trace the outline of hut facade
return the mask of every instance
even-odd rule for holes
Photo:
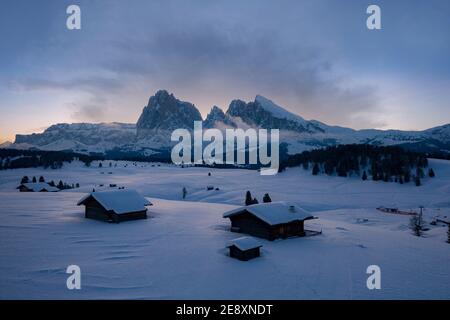
[[[76,205],[85,205],[85,217],[93,219],[117,223],[130,220],[143,219],[147,218],[147,210],[146,206],[152,205],[150,202],[134,190],[127,189],[125,190],[103,191],[99,192],[94,192],[82,198]]]
[[[228,243],[227,248],[229,248],[229,256],[238,259],[242,261],[246,261],[260,256],[260,249],[262,246],[257,240],[251,237],[242,237],[232,240]]]
[[[227,212],[223,214],[223,218],[229,218],[231,222],[231,231],[245,233],[257,237],[264,238],[270,240],[274,240],[278,238],[286,238],[296,236],[305,236],[304,221],[315,218],[311,214],[294,204],[283,202],[271,202],[245,206],[241,207]]]

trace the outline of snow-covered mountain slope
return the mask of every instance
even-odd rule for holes
[[[13,142],[7,141],[5,142],[4,142],[0,144],[0,149],[3,148],[7,148],[11,147],[12,143]]]
[[[328,125],[316,120],[306,120],[300,116],[288,111],[265,97],[257,95],[254,101],[246,102],[239,100],[233,100],[225,113],[220,107],[214,106],[203,122],[204,128],[216,128],[223,130],[230,128],[256,128],[279,129],[281,142],[288,146],[288,153],[292,154],[306,150],[340,144],[356,143],[361,144],[388,145],[399,145],[419,151],[436,152],[450,152],[450,124],[422,131],[378,130],[372,129],[360,130]],[[150,97],[148,105],[144,109],[136,125],[119,123],[105,124],[90,124],[86,123],[74,124],[59,124],[50,127],[41,134],[23,135],[17,135],[14,144],[8,147],[19,148],[36,148],[44,150],[71,150],[81,152],[103,152],[113,149],[145,153],[149,150],[169,149],[173,144],[170,140],[171,132],[178,128],[184,128],[192,130],[194,121],[203,121],[200,113],[192,103],[181,101],[171,94],[164,90],[159,90],[154,96]]]
[[[254,127],[272,129],[270,128],[275,128],[286,131],[292,131],[300,133],[305,133],[313,134],[323,132],[323,129],[314,123],[306,121],[302,118],[291,113],[276,105],[271,101],[261,96],[257,96],[255,101],[247,103],[241,100],[233,100],[230,105],[226,114],[232,117],[237,117],[249,125]]]
[[[100,123],[98,124],[84,123],[64,124],[66,123],[51,126],[42,133],[27,135],[16,135],[16,139],[14,145],[21,146],[26,145],[43,150],[53,150],[58,151],[65,150],[69,150],[81,152],[102,152],[112,149],[117,146],[134,143],[136,134],[136,127],[134,124],[114,123]]]

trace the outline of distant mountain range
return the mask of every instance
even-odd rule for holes
[[[85,153],[93,152],[104,153],[112,150],[149,155],[168,151],[175,144],[169,140],[173,129],[182,128],[192,130],[194,121],[203,121],[204,128],[217,128],[223,130],[227,128],[255,128],[280,129],[280,142],[285,143],[289,154],[293,154],[312,149],[341,144],[349,144],[396,145],[417,151],[450,153],[450,124],[421,131],[379,130],[372,129],[360,130],[328,125],[315,120],[306,120],[300,116],[290,112],[266,98],[258,95],[253,101],[232,100],[226,112],[215,105],[204,120],[196,107],[191,103],[178,100],[175,96],[164,90],[160,90],[150,98],[136,124],[116,123],[104,123],[94,124],[88,123],[60,124],[52,125],[42,133],[26,135],[17,134],[14,144],[6,144],[2,147],[14,148],[80,152]]]

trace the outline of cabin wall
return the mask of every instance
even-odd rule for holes
[[[249,234],[254,236],[271,240],[274,240],[272,231],[270,225],[257,218],[254,215],[247,213],[242,214],[230,217],[232,228],[239,228],[239,232]]]
[[[247,261],[249,260],[260,256],[260,248],[255,248],[244,251],[241,250],[234,245],[229,248],[230,250],[230,257],[232,257],[238,259],[242,261]]]
[[[96,201],[93,198],[85,203],[85,217],[98,220],[107,221],[111,220],[111,213],[110,213],[105,209]]]
[[[134,220],[141,219],[146,219],[147,217],[147,210],[143,210],[143,211],[128,213],[119,215],[114,213],[112,218],[114,222],[118,222]]]
[[[286,238],[296,236],[303,236],[305,235],[304,228],[304,221],[295,221],[290,223],[277,225],[272,227],[272,237],[277,238]]]

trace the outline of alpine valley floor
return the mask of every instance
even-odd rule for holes
[[[0,299],[450,299],[450,244],[446,243],[447,227],[438,223],[420,238],[413,236],[409,227],[409,217],[380,212],[374,208],[381,206],[417,210],[420,205],[425,206],[424,217],[427,224],[435,217],[448,220],[450,216],[450,161],[430,160],[430,165],[437,174],[434,179],[424,179],[422,187],[406,184],[362,181],[358,178],[314,176],[298,167],[274,176],[260,176],[257,171],[230,169],[188,168],[142,163],[114,162],[111,168],[106,160],[102,169],[95,162],[88,168],[77,162],[66,164],[60,170],[22,169],[0,171]],[[320,218],[306,223],[306,229],[323,230],[322,235],[273,241],[260,240],[263,245],[261,257],[246,263],[227,257],[226,242],[241,235],[229,232],[229,220],[222,218],[223,212],[242,204],[247,189],[260,200],[267,191],[274,201],[293,201]],[[155,204],[149,210],[150,219],[114,224],[84,219],[84,208],[75,205],[87,191],[109,189],[109,183],[135,189]],[[15,189],[24,175],[81,184],[81,188],[55,193],[20,193]],[[72,263],[81,267],[81,290],[67,290],[65,269]],[[378,265],[381,269],[381,290],[368,290],[366,269],[369,265]],[[188,190],[186,200],[181,199],[183,186]],[[208,185],[220,190],[207,190]]]

